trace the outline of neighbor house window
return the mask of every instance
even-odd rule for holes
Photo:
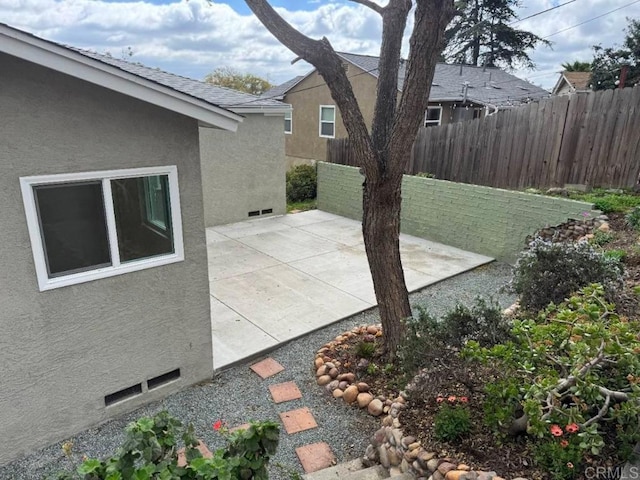
[[[320,124],[319,137],[335,138],[335,106],[320,106]]]
[[[292,134],[292,112],[290,111],[284,114],[284,132],[288,134]]]
[[[436,126],[441,124],[442,111],[442,107],[439,106],[435,107],[428,107],[425,113],[424,126],[427,127],[432,126]]]
[[[27,177],[20,178],[23,198],[39,286],[42,291],[180,261],[184,259],[177,173],[175,166]]]

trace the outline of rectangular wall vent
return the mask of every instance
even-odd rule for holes
[[[250,217],[259,216],[260,214],[260,210],[255,210],[257,211],[252,211],[248,212],[248,216]]]
[[[264,215],[265,214],[271,214],[273,211],[274,210],[270,208],[268,209],[264,209],[260,212]]]
[[[174,381],[180,378],[181,374],[179,368],[174,370],[166,373],[150,379],[147,382],[148,390],[152,390],[166,384]]]
[[[142,384],[139,383],[108,395],[104,396],[105,405],[107,407],[116,403],[130,398],[138,395],[142,393]]]

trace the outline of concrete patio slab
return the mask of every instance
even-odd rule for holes
[[[212,301],[212,330],[214,349],[214,368],[219,369],[258,354],[277,345],[372,307],[376,304],[359,222],[317,210],[295,214],[259,219],[207,229],[208,264]],[[492,261],[491,258],[403,234],[400,239],[403,264],[408,290],[413,291]]]

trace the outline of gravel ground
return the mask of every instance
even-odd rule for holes
[[[285,367],[284,371],[263,381],[244,364],[232,367],[216,375],[211,381],[188,388],[165,399],[86,431],[72,438],[74,452],[70,460],[61,453],[62,441],[0,468],[0,480],[45,479],[62,470],[70,470],[79,463],[83,453],[91,457],[104,457],[113,453],[124,438],[123,429],[130,422],[139,417],[154,414],[164,408],[185,423],[193,423],[197,433],[212,450],[223,445],[223,440],[210,428],[213,422],[221,418],[231,427],[253,420],[277,420],[280,412],[305,407],[311,410],[319,427],[292,435],[281,432],[279,448],[270,468],[270,479],[281,480],[293,478],[293,472],[303,473],[294,450],[299,446],[322,441],[330,445],[339,462],[355,458],[363,454],[371,434],[378,428],[379,420],[330,397],[315,383],[311,367],[315,351],[337,335],[358,325],[379,323],[378,309],[372,309],[305,336],[272,351],[269,355]],[[504,308],[514,302],[515,296],[499,292],[509,279],[511,270],[507,264],[493,263],[433,285],[411,295],[411,305],[423,305],[434,315],[441,316],[458,302],[470,305],[476,296],[493,296]],[[268,389],[268,385],[295,380],[303,395],[302,399],[276,405],[272,402]]]

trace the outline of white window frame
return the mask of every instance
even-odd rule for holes
[[[154,167],[62,174],[20,177],[20,183],[38,283],[40,291],[44,291],[110,277],[154,267],[184,261],[184,249],[178,179],[177,166],[159,166]],[[112,263],[111,265],[90,270],[49,278],[45,253],[36,204],[34,187],[42,185],[78,182],[83,181],[101,181],[104,200],[107,233]],[[119,254],[116,224],[110,181],[116,179],[141,177],[155,175],[168,175],[169,195],[173,241],[173,253],[121,263]]]
[[[320,105],[319,110],[319,137],[324,138],[335,138],[336,122],[336,109],[335,105]],[[333,121],[322,120],[322,113],[323,109],[333,109]],[[332,124],[333,128],[333,135],[322,135],[322,127],[323,123],[328,124]]]
[[[292,134],[293,130],[293,122],[292,111],[289,111],[284,114],[285,127],[284,132],[286,134]],[[290,127],[288,131],[286,128],[286,123],[287,119],[289,121],[289,125]]]
[[[426,127],[432,125],[438,126],[441,125],[442,117],[442,106],[428,106],[427,109],[424,114],[424,121],[423,126]],[[437,121],[433,120],[428,120],[428,116],[429,110],[435,110],[435,109],[439,110],[439,116]]]

